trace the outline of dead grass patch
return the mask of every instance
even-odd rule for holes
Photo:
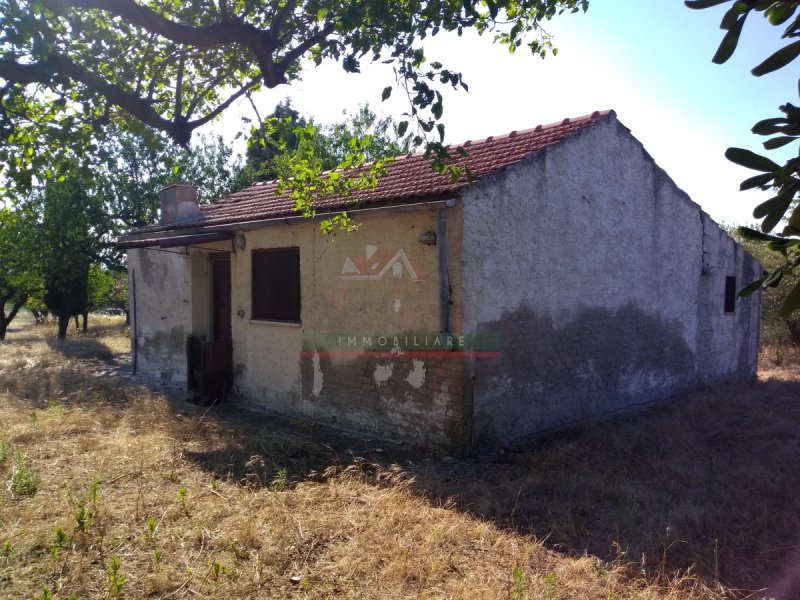
[[[800,473],[800,437],[795,432],[797,379],[768,379],[755,390],[707,390],[623,424],[605,424],[549,440],[536,448],[499,457],[448,462],[386,451],[362,460],[310,427],[279,425],[268,427],[225,406],[209,410],[181,404],[109,375],[108,365],[124,352],[113,328],[101,335],[75,338],[69,352],[34,333],[20,332],[0,347],[0,441],[9,451],[0,464],[0,480],[12,480],[14,452],[22,451],[40,480],[35,494],[17,495],[0,488],[0,596],[38,599],[46,587],[58,598],[158,597],[283,598],[287,597],[428,598],[723,598],[744,596],[718,583],[739,568],[755,581],[768,581],[789,552],[797,524],[793,485]],[[104,346],[111,358],[97,359],[95,343]]]

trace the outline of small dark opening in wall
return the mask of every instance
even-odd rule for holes
[[[734,313],[737,294],[736,287],[736,276],[726,276],[725,286],[724,309],[725,313]]]

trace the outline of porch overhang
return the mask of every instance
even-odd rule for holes
[[[161,248],[170,248],[186,246],[195,246],[200,244],[234,240],[235,233],[230,231],[218,231],[220,232],[198,233],[166,236],[162,234],[147,238],[129,239],[123,239],[118,242],[117,246],[122,249],[128,249],[154,247]]]

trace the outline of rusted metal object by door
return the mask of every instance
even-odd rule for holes
[[[211,299],[212,341],[202,341],[193,335],[189,337],[187,351],[189,366],[189,387],[199,393],[204,401],[223,401],[230,393],[232,381],[232,342],[231,319],[231,262],[228,254],[215,254],[210,256],[211,286],[212,290]]]

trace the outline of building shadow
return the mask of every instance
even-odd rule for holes
[[[325,474],[358,462],[368,479],[387,469],[402,469],[413,481],[411,490],[437,506],[446,504],[505,529],[536,536],[556,551],[578,556],[588,553],[607,561],[631,561],[654,578],[690,571],[711,586],[719,582],[749,591],[782,584],[790,591],[783,597],[794,598],[800,594],[800,571],[786,567],[791,556],[800,550],[800,499],[794,494],[800,477],[800,380],[769,380],[749,386],[718,386],[685,394],[673,401],[631,416],[571,429],[505,453],[460,459],[438,456],[334,430],[310,422],[250,411],[231,404],[212,407],[208,414],[226,444],[185,453],[185,457],[218,477],[234,479],[244,485],[269,486],[279,480],[291,483],[324,479]]]

